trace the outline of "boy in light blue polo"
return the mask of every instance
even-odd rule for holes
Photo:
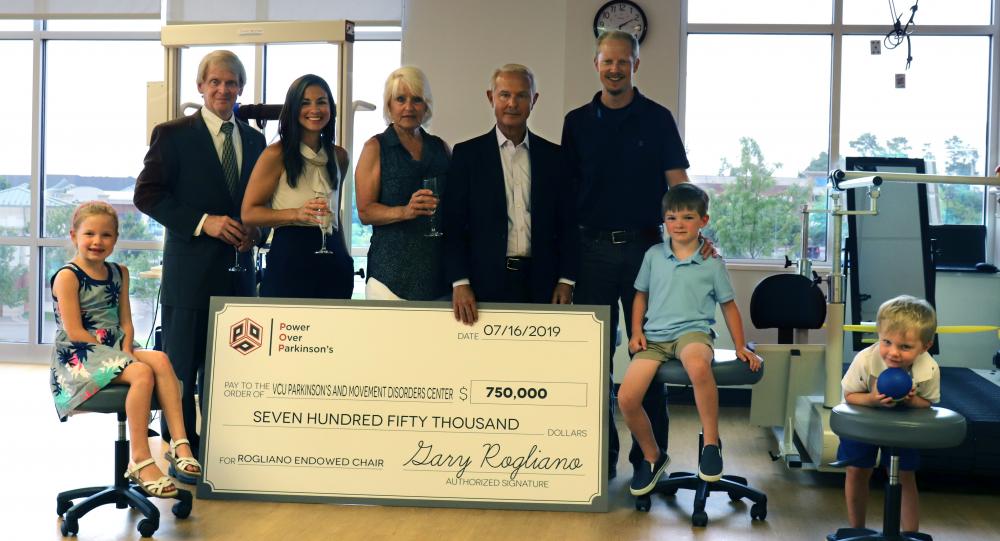
[[[680,359],[691,381],[704,435],[704,445],[699,462],[699,477],[709,482],[722,478],[721,445],[718,430],[718,394],[711,368],[713,356],[712,326],[715,322],[715,307],[719,304],[736,349],[737,356],[755,371],[760,370],[761,360],[746,347],[742,322],[724,262],[721,258],[703,258],[699,252],[701,245],[700,232],[708,223],[708,194],[688,182],[671,187],[663,199],[664,225],[670,241],[652,246],[646,253],[635,283],[636,293],[631,316],[633,333],[628,347],[634,355],[618,392],[619,405],[628,426],[642,450],[646,462],[638,468],[630,486],[632,495],[643,495],[652,491],[669,462],[669,455],[656,444],[648,417],[642,407],[642,399],[663,360]]]

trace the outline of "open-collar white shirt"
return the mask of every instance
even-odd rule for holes
[[[504,179],[507,213],[507,257],[531,257],[531,194],[530,149],[528,132],[526,129],[524,139],[519,145],[509,140],[497,126],[495,132],[499,148]]]
[[[507,248],[506,257],[531,257],[531,177],[529,133],[526,128],[524,140],[516,145],[505,136],[497,125],[495,131],[500,154],[504,179],[508,225]],[[471,284],[467,277],[453,282],[454,287]],[[559,282],[574,285],[575,281],[560,277]]]

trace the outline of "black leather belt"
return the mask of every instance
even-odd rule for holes
[[[530,267],[531,259],[527,257],[506,257],[506,269],[509,271],[519,271],[526,270]]]
[[[660,231],[658,227],[645,228],[641,229],[609,230],[604,230],[592,228],[584,226],[580,226],[580,231],[583,237],[593,240],[598,240],[612,243],[613,244],[623,244],[637,240],[643,239],[648,240],[658,240],[660,237]]]

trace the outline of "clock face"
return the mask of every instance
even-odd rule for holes
[[[619,30],[627,32],[635,36],[640,43],[644,39],[647,29],[647,22],[645,14],[639,6],[632,2],[624,0],[615,0],[607,3],[598,10],[594,23],[595,37],[606,31],[613,30]]]

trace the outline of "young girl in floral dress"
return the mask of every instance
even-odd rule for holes
[[[182,482],[193,483],[201,473],[201,465],[193,458],[181,417],[179,384],[168,358],[161,352],[141,349],[135,341],[128,294],[129,277],[127,267],[107,262],[118,239],[118,216],[112,205],[99,201],[81,203],[73,213],[70,235],[76,249],[75,257],[54,274],[51,281],[57,328],[52,359],[50,384],[59,418],[64,418],[107,384],[118,383],[130,385],[125,404],[131,438],[131,463],[125,475],[151,496],[173,498],[178,492],[172,480],[161,472],[151,456],[147,433],[152,395],[155,391],[174,440],[165,456],[170,463],[170,473]]]

